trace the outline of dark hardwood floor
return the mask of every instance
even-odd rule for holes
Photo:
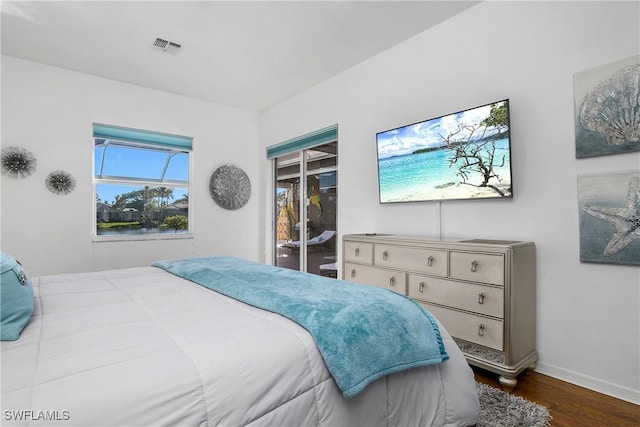
[[[640,427],[640,406],[586,389],[536,372],[522,373],[518,378],[518,383],[513,394],[546,407],[550,412],[553,418],[551,427]],[[496,387],[501,388],[496,374],[474,367],[476,381]]]

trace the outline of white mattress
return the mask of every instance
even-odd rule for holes
[[[473,374],[448,332],[440,326],[450,359],[443,364],[413,369],[379,379],[352,399],[345,399],[329,374],[311,336],[304,328],[281,316],[239,302],[153,267],[49,276],[33,279],[36,302],[34,314],[18,341],[1,343],[2,425],[111,426],[262,426],[465,426],[476,424],[479,407]]]

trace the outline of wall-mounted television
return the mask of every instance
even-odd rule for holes
[[[476,199],[499,199],[512,198],[509,99],[491,103],[385,131],[376,133],[379,194],[381,204],[389,203]]]

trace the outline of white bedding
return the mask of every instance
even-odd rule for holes
[[[47,276],[33,279],[36,303],[33,317],[18,340],[1,344],[2,425],[157,426],[241,426],[468,426],[476,423],[479,409],[473,373],[447,331],[440,327],[450,359],[444,363],[394,374],[376,381],[352,399],[345,399],[329,374],[311,336],[305,329],[282,316],[249,306],[182,279],[155,267],[146,267],[93,273]]]

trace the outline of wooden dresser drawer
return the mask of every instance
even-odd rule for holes
[[[442,307],[424,303],[420,303],[426,308],[437,318],[450,333],[454,337],[500,351],[504,351],[503,340],[503,322],[498,320],[487,318]]]
[[[364,263],[371,265],[373,260],[373,244],[358,242],[345,242],[344,245],[344,254],[343,254],[345,261],[348,261]]]
[[[450,277],[463,280],[500,285],[504,285],[505,281],[505,266],[504,255],[500,254],[493,254],[451,251],[449,255],[450,271]]]
[[[503,288],[493,287],[468,283],[410,274],[408,277],[408,296],[422,301],[444,305],[485,315],[500,318],[504,318],[504,292]]]
[[[420,248],[382,245],[377,244],[374,250],[374,265],[382,267],[393,268],[430,274],[446,277],[447,273],[447,251],[427,248]]]
[[[370,285],[383,288],[388,289],[401,294],[406,295],[406,273],[397,271],[389,270],[362,265],[349,263],[344,263],[343,279],[347,280]]]

